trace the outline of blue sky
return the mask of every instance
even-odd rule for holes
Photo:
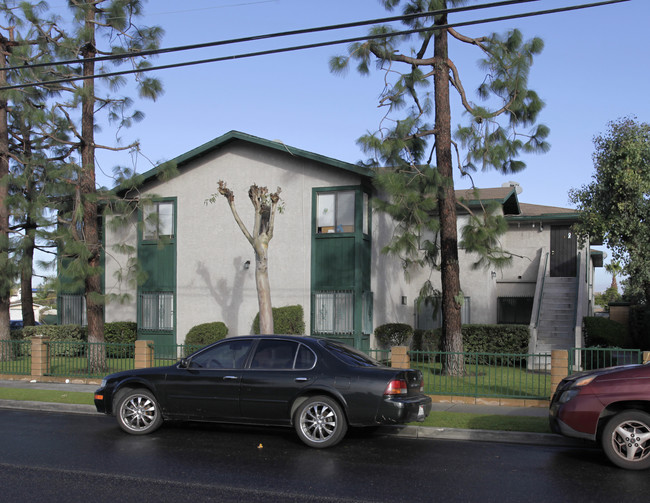
[[[165,94],[154,103],[139,101],[135,105],[147,115],[141,124],[121,133],[125,141],[139,139],[144,156],[137,159],[135,169],[142,173],[158,162],[170,159],[234,129],[353,163],[365,157],[356,144],[357,137],[377,127],[383,113],[376,107],[384,76],[380,71],[363,78],[352,71],[343,77],[330,74],[327,61],[334,55],[345,54],[345,45],[162,71],[156,74],[164,82]],[[525,157],[528,168],[520,174],[505,176],[494,173],[477,173],[473,179],[478,187],[493,187],[514,179],[524,188],[519,200],[529,203],[569,207],[568,191],[588,183],[593,173],[593,136],[605,131],[608,122],[632,114],[641,121],[650,122],[648,36],[650,1],[633,0],[619,4],[458,29],[464,34],[475,36],[519,28],[527,39],[537,35],[545,41],[545,50],[535,61],[528,83],[547,103],[539,121],[551,127],[550,153]],[[377,0],[211,0],[153,0],[146,3],[145,23],[163,26],[166,33],[162,46],[167,47],[389,16]],[[368,28],[362,28],[167,55],[152,60],[156,65],[364,35]],[[455,15],[449,20],[460,21],[588,3],[588,0],[541,0],[527,4]],[[449,55],[459,67],[466,90],[475,88],[483,76],[476,64],[481,53],[452,42]],[[131,165],[132,160],[124,156],[101,154],[101,169],[108,174],[116,163]],[[596,291],[605,289],[611,280],[602,269],[597,276]],[[102,141],[108,141],[114,133],[105,125]],[[51,1],[54,9],[65,9],[61,0]],[[457,188],[469,187],[469,181],[457,179]],[[458,112],[451,120],[455,124],[464,119]],[[101,183],[112,185],[106,177]]]

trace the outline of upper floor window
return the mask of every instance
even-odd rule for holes
[[[351,233],[355,231],[355,191],[342,191],[338,192],[329,192],[319,193],[317,197],[317,231],[319,234],[324,233]]]
[[[159,201],[147,206],[143,209],[143,219],[144,223],[143,240],[156,240],[162,237],[167,237],[169,238],[174,236],[174,205],[173,201]]]

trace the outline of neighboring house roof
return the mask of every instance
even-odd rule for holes
[[[513,187],[499,187],[497,188],[473,189],[456,190],[455,193],[457,200],[471,206],[477,206],[491,202],[496,202],[502,205],[503,209],[505,215],[520,213],[520,204],[518,200],[516,189]]]
[[[574,209],[550,206],[524,203],[520,203],[520,207],[521,211],[519,215],[507,215],[508,220],[517,221],[528,220],[561,221],[563,220],[573,222],[578,220],[580,215],[579,211]]]
[[[176,157],[140,175],[137,181],[138,186],[149,182],[157,178],[169,164],[175,164],[178,170],[182,171],[184,166],[197,159],[236,141],[242,141],[269,148],[302,158],[354,173],[361,176],[369,178],[374,176],[372,170],[353,164],[290,146],[278,140],[272,141],[237,131],[233,130],[198,147]]]

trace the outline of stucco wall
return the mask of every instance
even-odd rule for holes
[[[312,187],[359,185],[359,177],[352,173],[327,167],[310,160],[248,143],[235,142],[194,161],[191,167],[182,168],[182,174],[165,182],[158,182],[147,187],[146,194],[177,198],[177,341],[182,342],[191,327],[203,322],[222,321],[229,327],[229,335],[249,334],[258,309],[255,276],[255,260],[252,248],[235,222],[225,198],[219,196],[213,205],[204,203],[218,188],[217,183],[222,178],[234,193],[237,210],[249,230],[253,227],[254,211],[248,196],[248,189],[254,183],[274,191],[280,186],[285,210],[276,216],[274,236],[269,245],[269,271],[273,307],[299,304],[303,306],[307,331],[310,325],[310,294]],[[135,321],[135,302],[128,306],[109,306],[106,319],[126,316]],[[245,261],[251,261],[249,270],[244,267]]]

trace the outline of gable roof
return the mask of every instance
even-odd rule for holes
[[[351,172],[361,176],[370,178],[374,176],[372,170],[350,163],[290,146],[280,141],[273,141],[233,130],[155,167],[139,176],[137,185],[142,185],[154,180],[163,173],[165,167],[174,164],[180,172],[185,165],[235,141],[242,141],[283,152],[289,155],[324,164],[333,168]]]
[[[498,202],[503,208],[504,214],[520,214],[520,204],[518,200],[516,189],[513,187],[499,187],[497,188],[473,189],[456,190],[455,193],[457,201],[461,201],[471,206],[476,206],[491,202]]]

